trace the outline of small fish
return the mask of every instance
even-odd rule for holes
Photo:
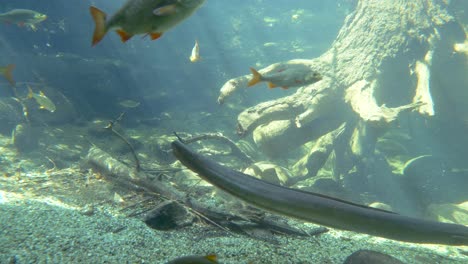
[[[197,255],[181,257],[170,261],[165,264],[209,264],[218,263],[216,255],[212,254],[211,255],[203,256],[197,256]]]
[[[34,98],[39,106],[40,109],[44,109],[50,111],[50,112],[54,112],[56,110],[56,106],[55,105],[41,90],[39,93],[39,94],[33,92],[30,86],[28,86],[28,91],[29,91],[28,95],[28,99]]]
[[[197,40],[196,39],[195,44],[192,50],[191,55],[189,58],[191,62],[196,62],[200,60],[201,58],[199,54],[199,44]]]
[[[2,21],[8,23],[16,24],[19,26],[27,26],[33,30],[35,31],[37,30],[36,25],[37,24],[43,21],[47,18],[47,15],[43,14],[40,13],[33,10],[23,9],[13,9],[13,10],[0,14],[0,21]]]
[[[0,68],[0,72],[8,81],[12,86],[15,86],[15,82],[12,75],[12,72],[15,67],[15,65],[13,64],[8,64],[10,65],[2,66]]]
[[[125,108],[135,108],[139,106],[140,104],[140,102],[138,102],[131,100],[124,100],[119,102],[119,105]]]
[[[264,81],[268,82],[268,87],[270,88],[281,87],[285,89],[292,87],[302,86],[311,84],[321,80],[322,78],[321,74],[314,71],[308,66],[300,63],[280,63],[275,65],[273,70],[269,71],[269,73],[265,75],[260,74],[258,71],[253,68],[249,68],[253,75],[252,79],[248,83],[249,87],[254,85],[260,82]]]
[[[135,35],[140,34],[149,35],[152,40],[160,38],[162,34],[175,26],[193,14],[206,0],[128,0],[110,19],[106,21],[107,16],[104,12],[93,6],[90,7],[90,12],[95,23],[95,29],[92,41],[93,46],[100,42],[109,30],[115,28],[123,43]]]

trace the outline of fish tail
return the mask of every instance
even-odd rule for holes
[[[261,75],[258,71],[253,68],[250,68],[250,70],[253,75],[252,79],[248,82],[248,87],[252,86],[258,83],[262,80],[262,76]]]
[[[94,6],[90,6],[90,12],[93,19],[95,23],[95,29],[93,34],[92,45],[93,46],[100,42],[103,38],[105,35],[107,31],[106,26],[106,14],[102,11]]]
[[[4,76],[12,86],[15,86],[15,82],[13,78],[12,72],[15,67],[15,65],[14,64],[10,64],[6,66],[5,67],[2,72],[2,73]]]
[[[29,99],[33,98],[33,92],[30,86],[28,84],[27,88],[28,86],[28,94],[27,98]]]

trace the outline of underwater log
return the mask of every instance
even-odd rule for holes
[[[180,141],[174,141],[172,144],[173,152],[183,164],[217,187],[247,202],[264,209],[299,219],[334,228],[368,234],[406,242],[457,245],[468,245],[468,227],[461,225],[425,220],[406,216],[383,210],[365,206],[318,194],[284,187],[263,181],[246,174],[233,170],[210,159],[194,152]]]
[[[275,220],[268,216],[264,216],[260,218],[243,214],[236,211],[230,212],[225,212],[204,204],[194,199],[185,193],[174,188],[170,183],[160,180],[149,180],[147,175],[142,171],[137,173],[134,168],[129,167],[114,158],[99,148],[94,146],[88,151],[87,162],[96,169],[102,172],[106,178],[117,183],[128,187],[134,190],[143,191],[152,195],[157,194],[168,200],[174,201],[190,209],[191,212],[205,219],[208,219],[210,223],[215,223],[219,226],[226,226],[233,225],[233,221],[239,220],[256,224],[261,228],[274,231],[285,234],[304,235],[303,231]],[[317,234],[322,233],[322,231],[315,233]]]

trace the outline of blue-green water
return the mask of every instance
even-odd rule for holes
[[[26,7],[48,15],[48,19],[40,24],[37,33],[12,25],[2,25],[3,44],[6,54],[4,63],[16,63],[15,78],[19,81],[35,81],[32,71],[37,75],[45,78],[50,86],[58,87],[69,96],[83,103],[83,112],[91,111],[99,115],[113,115],[117,109],[113,108],[113,103],[120,98],[130,98],[142,102],[144,109],[143,114],[152,115],[176,105],[182,104],[189,108],[204,108],[214,112],[219,110],[215,99],[220,87],[228,78],[249,72],[248,67],[259,63],[265,65],[278,61],[295,58],[312,57],[320,54],[332,40],[344,16],[344,12],[337,9],[337,3],[324,4],[319,2],[298,1],[292,9],[285,0],[283,4],[273,5],[260,1],[242,3],[242,9],[235,3],[212,1],[205,5],[192,17],[154,42],[137,36],[125,44],[121,43],[117,34],[109,32],[103,41],[95,47],[91,47],[91,38],[94,25],[89,13],[89,1],[78,1],[72,4],[57,0],[53,0],[43,4],[33,1],[19,1],[12,3],[2,4],[2,11],[18,7]],[[200,40],[202,63],[192,64],[187,60],[196,39]],[[289,23],[294,11],[310,7],[314,6],[314,11],[300,19],[307,19],[311,22]],[[92,3],[110,15],[120,7],[121,2],[100,1]],[[167,97],[158,101],[148,101],[144,98],[165,90]],[[300,46],[307,43],[305,50],[299,53],[291,53],[289,48],[294,41]],[[332,18],[324,23],[317,16],[324,12],[329,12]],[[283,48],[264,49],[265,42],[275,42]],[[62,54],[77,57],[69,61],[53,59]],[[254,99],[269,94],[253,91]],[[277,21],[270,24],[264,21],[264,17],[270,17]],[[120,67],[114,67],[112,62],[118,62]],[[98,66],[103,60],[109,64]],[[21,61],[28,61],[28,65],[23,65]],[[304,28],[303,23],[307,23],[307,29]],[[57,75],[61,78],[52,78]]]

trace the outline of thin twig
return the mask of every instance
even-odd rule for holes
[[[109,123],[105,128],[110,130],[113,134],[122,140],[130,149],[135,161],[136,169],[137,172],[140,172],[141,168],[139,159],[138,158],[135,150],[132,144],[122,135],[113,128],[116,123],[122,120],[123,116],[124,116],[125,112],[123,112],[113,121],[109,121]]]

